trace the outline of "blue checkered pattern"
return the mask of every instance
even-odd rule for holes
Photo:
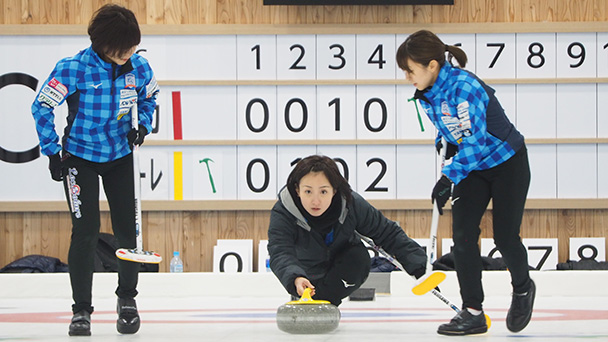
[[[444,136],[448,142],[459,146],[459,150],[451,163],[443,168],[443,172],[456,184],[465,178],[471,171],[488,169],[497,166],[509,159],[523,144],[524,138],[509,121],[494,95],[494,91],[470,72],[445,63],[441,69],[434,85],[423,94],[427,101],[420,101],[421,105],[430,119],[438,130],[437,142]]]
[[[130,62],[121,67],[104,61],[89,47],[74,56],[60,60],[48,78],[42,85],[37,97],[32,106],[32,112],[35,120],[42,153],[46,155],[53,155],[60,151],[59,139],[54,122],[55,116],[53,109],[67,101],[68,106],[68,122],[62,141],[63,149],[73,155],[94,162],[108,162],[123,157],[131,152],[126,136],[131,127],[130,105],[136,101],[138,105],[139,123],[145,126],[148,132],[152,131],[152,117],[156,104],[158,88],[153,72],[145,59],[136,54],[131,57]]]

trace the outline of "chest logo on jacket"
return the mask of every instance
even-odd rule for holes
[[[125,75],[125,87],[128,88],[136,88],[136,82],[134,74],[130,73],[129,73]]]
[[[446,101],[443,101],[441,104],[441,110],[442,114],[447,116],[451,116],[449,109],[449,107]]]

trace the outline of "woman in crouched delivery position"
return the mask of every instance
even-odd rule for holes
[[[396,58],[399,67],[405,71],[406,77],[416,88],[415,96],[438,131],[436,143],[439,152],[442,137],[447,141],[446,158],[452,158],[452,163],[442,168],[443,175],[432,190],[432,200],[437,203],[441,213],[447,199],[452,198],[452,211],[455,266],[464,307],[450,322],[439,327],[437,333],[447,335],[463,335],[483,333],[488,330],[482,306],[484,295],[481,282],[482,264],[478,243],[480,234],[480,222],[491,198],[493,203],[493,228],[494,240],[510,272],[513,290],[512,301],[506,320],[507,328],[513,332],[522,331],[530,321],[535,294],[535,285],[529,274],[527,252],[521,241],[520,228],[530,180],[530,170],[524,138],[508,119],[495,95],[495,91],[469,71],[464,70],[467,58],[463,50],[455,46],[447,46],[432,32],[424,30],[411,34],[399,47]],[[452,55],[461,67],[456,67],[451,64]],[[451,58],[446,61],[446,53]]]
[[[268,234],[269,241],[270,267],[287,291],[293,296],[301,296],[306,288],[310,288],[315,299],[328,301],[335,305],[340,305],[343,299],[360,287],[367,278],[370,270],[370,256],[357,233],[368,237],[398,260],[410,275],[419,278],[425,274],[426,255],[423,249],[413,240],[408,237],[398,224],[388,219],[359,195],[351,189],[347,181],[340,173],[335,161],[325,156],[313,155],[300,160],[289,175],[286,186],[280,191],[278,200],[271,212]]]

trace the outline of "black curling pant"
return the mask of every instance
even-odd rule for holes
[[[525,144],[515,155],[505,162],[491,169],[471,172],[467,177],[454,187],[452,211],[455,266],[459,283],[463,306],[481,310],[484,297],[482,285],[482,261],[478,244],[480,233],[480,222],[491,198],[493,205],[492,211],[493,219],[493,236],[496,247],[500,251],[511,276],[511,282],[514,292],[521,293],[529,290],[530,282],[527,252],[520,239],[520,228],[526,199],[530,181],[530,172],[527,151]]]
[[[315,287],[315,294],[314,299],[321,300],[326,300],[337,306],[341,304],[343,298],[347,297],[362,285],[368,277],[371,266],[371,260],[368,251],[361,242],[349,247],[336,255],[325,277],[313,283]]]
[[[100,176],[109,205],[113,232],[118,241],[119,247],[131,249],[136,247],[134,191],[133,162],[132,153],[120,159],[106,163],[95,163],[71,156],[64,161],[64,187],[72,218],[72,231],[68,259],[69,272],[74,303],[71,310],[76,313],[82,310],[93,312],[92,299],[92,284],[94,268],[94,257],[96,250],[100,228],[99,185]],[[117,296],[121,298],[135,297],[137,293],[138,272],[141,267],[140,263],[118,260],[118,286],[116,292]]]

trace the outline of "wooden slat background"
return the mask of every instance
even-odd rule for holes
[[[261,0],[124,0],[117,2],[133,10],[141,25],[238,24],[279,24],[284,25],[315,24],[403,24],[569,22],[606,22],[608,28],[608,0],[455,0],[453,6],[426,5],[414,6],[263,6]],[[254,259],[257,254],[257,242],[265,238],[269,219],[269,210],[203,210],[199,211],[144,211],[144,243],[147,249],[158,251],[167,259],[161,266],[161,271],[168,271],[168,261],[173,250],[181,250],[187,271],[212,271],[212,251],[217,239],[254,239]],[[29,254],[39,254],[57,257],[66,262],[71,224],[67,211],[35,212],[0,212],[0,267],[14,260]],[[527,209],[521,231],[524,238],[559,238],[559,262],[568,259],[568,237],[606,237],[608,233],[608,208],[603,207],[596,209]],[[86,25],[95,9],[110,1],[64,0],[0,0],[0,25],[43,24]],[[401,223],[404,230],[412,237],[426,238],[430,224],[430,210],[383,210],[388,217]],[[440,221],[439,238],[450,237],[450,216],[448,211]],[[491,237],[492,212],[488,212],[482,222],[482,237]],[[109,214],[106,210],[102,214],[102,231],[111,232]]]

